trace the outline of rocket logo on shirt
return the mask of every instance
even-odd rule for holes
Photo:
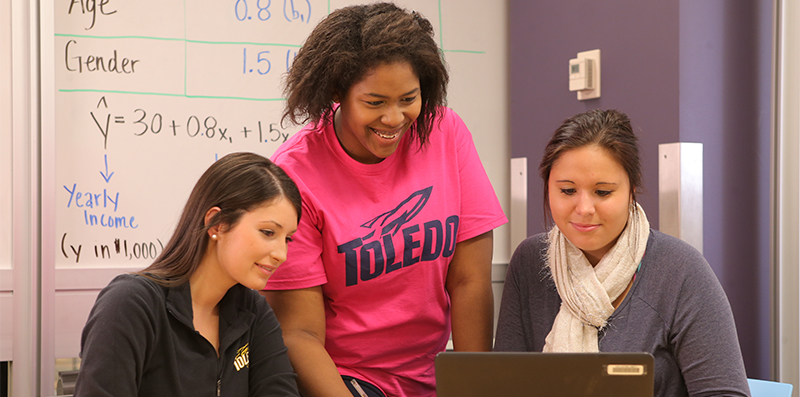
[[[394,208],[371,219],[359,226],[370,230],[362,237],[354,239],[338,246],[338,252],[345,255],[345,276],[346,286],[354,286],[360,281],[368,281],[419,262],[436,260],[441,257],[451,257],[455,249],[459,220],[457,215],[448,216],[444,221],[436,219],[424,222],[412,222],[427,204],[433,189],[433,185],[413,193]],[[402,237],[395,239],[398,235]]]
[[[234,366],[237,372],[241,370],[241,369],[245,367],[249,367],[249,343],[238,349],[237,353],[234,360]]]

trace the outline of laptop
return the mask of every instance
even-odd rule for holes
[[[653,357],[648,353],[544,353],[522,352],[457,352],[447,351],[438,354],[435,359],[437,397],[534,396],[557,396],[570,397],[601,396],[654,397]]]

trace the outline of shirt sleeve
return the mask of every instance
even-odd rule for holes
[[[296,376],[288,358],[287,349],[283,341],[281,329],[276,317],[266,301],[259,294],[255,301],[257,317],[254,323],[251,335],[249,358],[249,374],[250,396],[299,396],[296,383]]]
[[[673,327],[670,333],[670,342],[690,396],[724,395],[729,396],[749,396],[749,391],[745,371],[732,311],[726,296],[719,282],[708,264],[699,252],[688,249],[683,256],[673,260],[694,264],[695,270],[683,278],[678,299]]]
[[[106,288],[101,291],[92,309],[82,334],[81,347],[81,368],[76,382],[75,397],[90,396],[94,397],[111,396],[118,397],[137,396],[144,370],[144,364],[156,337],[153,310],[158,310],[157,287],[143,282],[137,282],[132,275],[117,276]]]
[[[315,191],[309,187],[304,179],[295,172],[295,165],[308,155],[299,153],[300,159],[286,155],[278,154],[272,158],[291,178],[295,183],[300,191],[302,199],[302,214],[297,230],[290,245],[286,260],[268,280],[265,290],[288,290],[313,287],[327,283],[327,277],[322,259],[323,241],[321,220],[317,213],[315,203],[322,198],[317,198],[318,193],[324,195],[324,192]]]

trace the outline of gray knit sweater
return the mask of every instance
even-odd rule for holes
[[[733,317],[727,297],[712,270],[701,254],[685,242],[652,229],[641,267],[627,296],[609,319],[608,324],[599,334],[599,350],[605,352],[649,352],[655,357],[655,396],[749,396],[749,390]],[[527,238],[519,245],[511,259],[506,278],[499,316],[495,351],[530,351],[541,352],[560,306],[561,301],[545,261],[546,233]]]

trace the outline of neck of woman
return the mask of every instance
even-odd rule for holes
[[[220,268],[217,266],[212,266],[204,259],[189,279],[193,307],[195,310],[199,309],[205,312],[209,312],[216,308],[218,304],[235,282],[223,282],[230,278],[225,275],[218,274],[213,270]]]

